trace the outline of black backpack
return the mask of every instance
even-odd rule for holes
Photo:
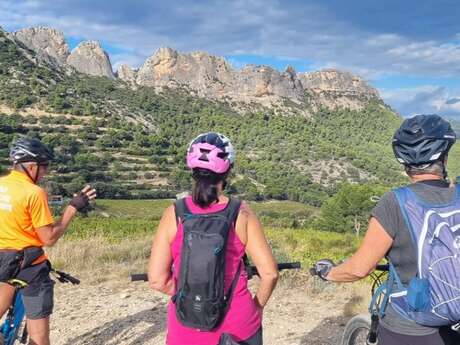
[[[229,306],[233,291],[240,276],[242,263],[239,267],[228,291],[224,292],[225,259],[228,236],[231,228],[236,222],[241,202],[236,199],[230,198],[229,202],[223,211],[206,214],[192,214],[189,210],[184,199],[176,201],[175,208],[177,221],[183,224],[183,243],[181,253],[181,260],[177,290],[173,300],[175,304],[178,320],[185,326],[209,331],[217,327],[224,318]]]

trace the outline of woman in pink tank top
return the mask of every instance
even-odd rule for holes
[[[224,290],[228,293],[235,277],[235,283],[229,307],[221,323],[209,332],[185,326],[177,317],[175,306],[172,300],[168,303],[166,345],[218,345],[222,335],[227,334],[240,344],[251,345],[262,345],[262,312],[275,287],[278,276],[276,263],[266,239],[259,221],[247,204],[242,203],[238,215],[237,221],[231,226],[228,237],[225,255]],[[223,194],[227,177],[234,162],[235,153],[229,139],[218,133],[211,132],[200,135],[191,142],[187,154],[187,165],[192,171],[192,175],[195,181],[192,196],[185,198],[185,204],[191,214],[209,214],[219,212],[225,209],[230,199]],[[170,206],[164,213],[154,238],[149,266],[149,284],[153,289],[174,297],[178,283],[183,239],[183,224],[177,221],[174,206]],[[246,251],[258,269],[260,276],[260,283],[256,293],[253,297],[247,287],[248,280],[245,270],[241,270],[238,277],[237,273]]]

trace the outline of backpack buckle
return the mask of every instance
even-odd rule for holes
[[[460,322],[457,323],[451,326],[451,329],[456,332],[460,333]]]

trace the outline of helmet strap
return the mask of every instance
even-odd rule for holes
[[[40,170],[40,164],[37,163],[37,170],[35,176],[34,182],[36,185],[39,176]]]
[[[21,163],[19,165],[24,173],[32,180],[35,185],[37,182],[40,167],[38,163],[37,165],[37,171],[35,175],[35,178],[33,178],[27,169],[24,165],[25,164]]]
[[[445,151],[440,158],[439,160],[440,160],[442,167],[442,169],[443,179],[447,181],[448,175],[446,167],[447,163],[448,149],[449,150],[448,148],[446,153]]]
[[[442,164],[443,168],[443,173],[442,171],[443,175],[443,179],[446,180],[447,180],[448,176],[448,175],[445,164],[444,163]]]

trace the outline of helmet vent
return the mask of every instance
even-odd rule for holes
[[[199,160],[209,162],[209,160],[207,156],[207,153],[203,153],[199,159]]]
[[[406,133],[413,135],[419,133],[421,130],[420,126],[414,126],[414,127],[406,129],[405,130]]]

